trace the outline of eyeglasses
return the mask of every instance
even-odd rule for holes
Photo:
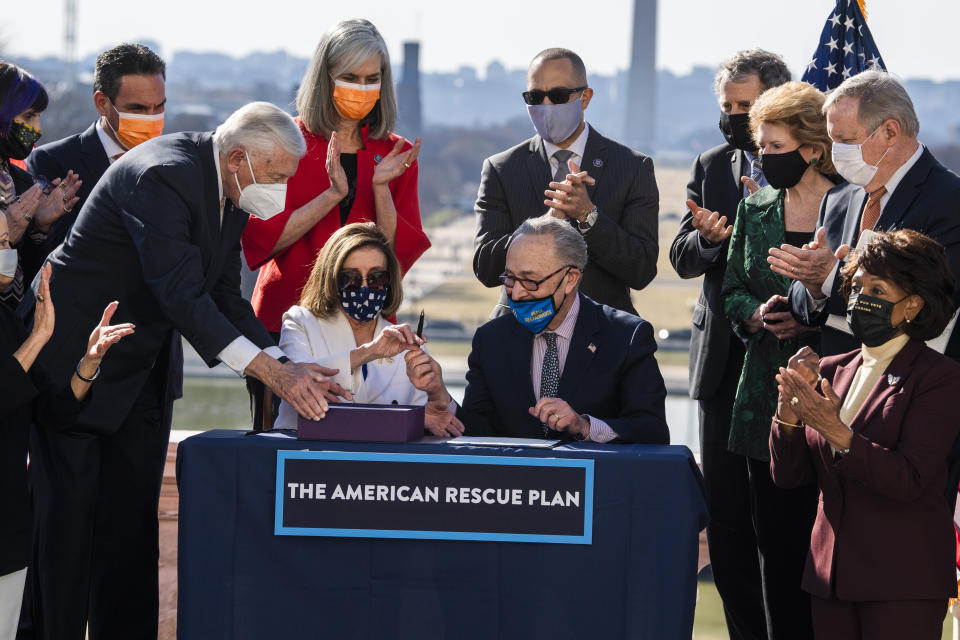
[[[518,283],[526,290],[532,292],[536,291],[542,283],[546,281],[556,274],[565,269],[577,268],[573,265],[564,265],[540,280],[536,280],[521,278],[504,273],[499,276],[499,279],[504,286],[511,288]]]
[[[587,85],[571,89],[559,87],[544,91],[536,89],[523,92],[522,95],[527,105],[540,105],[546,96],[550,98],[551,103],[556,104],[563,104],[568,102],[572,94],[588,89]]]
[[[389,285],[390,277],[390,272],[386,270],[370,271],[365,278],[359,271],[342,271],[337,277],[338,287],[342,289],[359,289],[364,281],[369,289],[373,291],[378,291],[384,289]]]

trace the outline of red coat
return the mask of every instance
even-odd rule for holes
[[[330,185],[325,166],[328,139],[310,132],[296,119],[307,143],[307,152],[300,161],[295,175],[288,181],[285,210],[267,221],[251,217],[243,233],[242,241],[245,259],[252,270],[262,265],[251,302],[258,319],[272,332],[281,332],[283,313],[296,304],[317,255],[329,237],[340,228],[339,207],[335,207],[301,238],[275,256],[269,257],[292,212],[325,191]],[[417,188],[418,165],[415,161],[404,173],[390,182],[389,187],[397,211],[396,252],[402,271],[406,272],[431,244],[422,229]],[[364,148],[358,150],[356,195],[347,222],[376,221],[372,181],[375,164],[389,153],[400,137],[391,133],[387,139],[368,138],[366,127],[362,132]],[[412,146],[404,139],[404,151]]]
[[[802,585],[803,589],[818,597],[855,601],[921,600],[954,597],[957,591],[953,515],[944,496],[947,482],[947,458],[958,430],[956,403],[960,395],[960,364],[912,339],[894,358],[850,425],[854,433],[850,451],[835,462],[828,442],[809,426],[803,431],[773,424],[770,433],[771,470],[775,483],[781,487],[793,487],[817,480],[821,494]],[[845,396],[862,361],[860,351],[822,359],[820,371],[841,398]]]

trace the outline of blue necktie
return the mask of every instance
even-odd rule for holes
[[[560,372],[556,333],[545,333],[541,334],[547,345],[547,349],[542,363],[540,387],[540,398],[551,397],[557,397],[559,382]],[[549,436],[550,431],[547,425],[543,424],[544,437]]]

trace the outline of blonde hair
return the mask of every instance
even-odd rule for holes
[[[339,22],[329,29],[322,37],[305,72],[296,96],[296,108],[302,122],[310,132],[329,138],[331,132],[337,129],[340,121],[340,115],[333,101],[334,81],[337,76],[350,72],[372,55],[379,55],[381,77],[380,98],[373,110],[362,120],[361,125],[369,125],[369,136],[375,138],[386,138],[395,127],[397,116],[397,105],[388,50],[383,38],[373,24],[363,19],[353,19]]]
[[[385,236],[374,222],[348,224],[337,231],[327,240],[317,256],[308,279],[301,293],[299,304],[308,309],[317,317],[326,318],[333,316],[341,307],[337,279],[348,256],[356,249],[369,246],[379,249],[386,256],[389,278],[388,292],[381,314],[385,317],[393,315],[400,306],[402,299],[401,271],[399,263]]]
[[[831,175],[836,172],[831,156],[832,141],[828,135],[826,121],[822,110],[826,98],[823,93],[808,83],[799,81],[791,81],[765,91],[756,101],[750,111],[750,127],[756,141],[760,123],[775,124],[785,127],[793,138],[802,146],[807,145],[814,148],[820,158],[814,168],[826,175]]]

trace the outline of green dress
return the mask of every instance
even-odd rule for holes
[[[769,461],[768,441],[771,419],[776,407],[777,389],[775,378],[779,368],[786,365],[789,358],[804,345],[819,350],[819,332],[810,331],[782,341],[764,328],[754,334],[747,333],[741,324],[773,295],[787,295],[791,280],[772,271],[767,261],[769,249],[784,244],[786,236],[784,220],[784,191],[767,186],[740,202],[729,246],[728,260],[722,290],[724,309],[732,324],[735,332],[745,343],[746,353],[733,408],[728,448],[731,452],[764,461]]]

